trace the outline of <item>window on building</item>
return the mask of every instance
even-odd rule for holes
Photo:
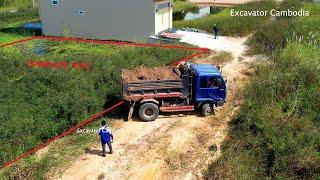
[[[164,9],[170,7],[170,3],[163,3],[158,5],[158,9]]]
[[[51,0],[53,6],[54,5],[59,5],[59,0]]]
[[[76,14],[81,16],[86,14],[87,13],[83,10],[76,10]]]

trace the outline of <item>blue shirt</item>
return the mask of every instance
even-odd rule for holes
[[[111,141],[112,137],[112,132],[110,128],[106,126],[102,126],[104,127],[99,128],[99,134],[101,139],[101,143],[105,144]]]

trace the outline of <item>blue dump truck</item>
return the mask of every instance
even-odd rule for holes
[[[216,66],[205,64],[192,64],[187,62],[175,67],[151,68],[144,67],[131,70],[122,70],[123,90],[123,99],[128,102],[130,107],[128,119],[132,119],[133,110],[138,108],[140,118],[144,121],[152,121],[156,119],[160,112],[178,112],[199,110],[204,116],[207,116],[214,112],[214,108],[218,106],[222,106],[225,102],[227,92],[226,83],[220,71]]]

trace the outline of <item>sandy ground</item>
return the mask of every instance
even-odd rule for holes
[[[101,148],[99,142],[82,155],[62,174],[57,177],[53,177],[53,179],[155,179],[201,179],[208,164],[220,156],[221,152],[220,147],[227,135],[228,123],[238,108],[241,103],[241,89],[248,80],[251,73],[250,64],[252,58],[245,57],[239,58],[241,53],[247,48],[242,44],[247,38],[232,38],[224,37],[207,44],[211,49],[231,51],[234,57],[233,61],[223,66],[223,74],[228,80],[228,96],[227,103],[222,107],[218,109],[215,115],[207,117],[201,117],[200,114],[194,112],[182,115],[163,115],[158,119],[153,122],[142,122],[135,120],[127,122],[119,121],[114,130],[115,141],[113,142],[114,154],[104,157],[100,156],[101,152]],[[202,63],[207,60],[204,58],[196,58],[195,63]]]
[[[235,56],[233,57],[238,57],[244,52],[246,48],[244,45],[246,38],[227,37],[223,36],[219,36],[218,39],[214,39],[212,35],[201,33],[182,31],[177,31],[176,33],[180,35],[182,35],[182,40],[181,38],[180,42],[184,42],[190,44],[198,46],[202,48],[206,48],[217,51],[230,51]]]

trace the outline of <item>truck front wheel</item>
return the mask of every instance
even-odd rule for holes
[[[203,105],[202,108],[202,115],[205,116],[209,116],[213,111],[213,110],[212,106],[208,103],[207,103]]]
[[[158,117],[159,113],[159,109],[157,105],[153,103],[146,103],[142,105],[141,105],[139,109],[139,114],[140,118],[144,121],[153,121]]]

